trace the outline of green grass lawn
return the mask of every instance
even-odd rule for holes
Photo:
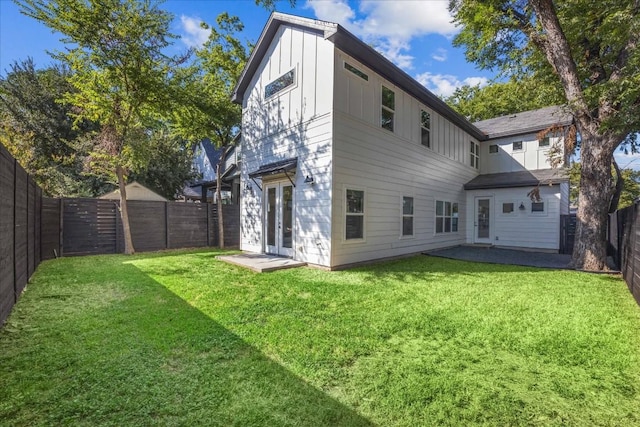
[[[454,425],[600,425],[623,426],[640,425],[640,311],[620,277],[464,262],[421,256],[337,273],[305,268],[258,274],[216,261],[213,251],[180,251],[139,255],[66,258],[43,263],[0,334],[0,425],[258,425],[263,426]]]

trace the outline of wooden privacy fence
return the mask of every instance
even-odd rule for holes
[[[624,209],[617,211],[609,216],[609,251],[618,267],[621,271],[630,291],[639,305],[640,303],[640,224],[639,205],[635,204]]]
[[[0,143],[0,326],[5,321],[41,260],[41,222],[41,213],[42,191],[25,171]]]
[[[43,259],[62,256],[119,253],[124,252],[124,241],[118,201],[109,200],[76,198],[52,199],[44,198],[42,205],[42,249]],[[217,211],[218,205],[193,203],[144,201],[129,200],[128,205],[130,225],[134,249],[138,252],[194,247],[218,246]],[[225,225],[225,246],[230,247],[239,246],[239,205],[223,205]]]

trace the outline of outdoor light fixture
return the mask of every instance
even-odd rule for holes
[[[309,184],[314,184],[314,180],[313,176],[309,175],[307,175],[304,181],[304,183]]]
[[[523,203],[522,201],[519,207],[520,210],[525,210],[526,208]]]

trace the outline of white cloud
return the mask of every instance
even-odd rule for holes
[[[451,23],[447,0],[420,1],[410,0],[379,1],[373,0],[361,0],[358,11],[364,17],[357,20],[356,13],[350,6],[346,0],[308,0],[304,7],[312,9],[318,19],[333,22],[337,22],[373,46],[388,58],[402,68],[410,70],[413,66],[413,57],[407,53],[410,49],[410,43],[413,38],[430,34],[440,34],[450,38],[456,31],[456,27]]]
[[[183,15],[180,18],[181,23],[184,34],[182,34],[181,39],[188,47],[199,48],[208,40],[211,30],[202,28],[201,25],[202,20],[197,17],[190,17]]]
[[[443,62],[447,60],[447,50],[446,50],[442,48],[438,48],[432,55],[432,59],[437,60],[435,61]]]
[[[476,86],[477,85],[484,86],[488,83],[488,79],[484,77],[471,77],[460,80],[455,76],[442,74],[433,74],[429,72],[425,72],[416,76],[416,80],[426,87],[428,89],[438,95],[443,97],[447,97],[453,94],[456,89],[464,85]]]

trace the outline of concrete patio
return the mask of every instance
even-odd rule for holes
[[[227,255],[222,255],[215,257],[218,259],[225,262],[250,269],[257,272],[267,272],[284,269],[306,266],[308,263],[293,260],[293,259],[270,255],[263,254],[241,253],[243,254]]]

